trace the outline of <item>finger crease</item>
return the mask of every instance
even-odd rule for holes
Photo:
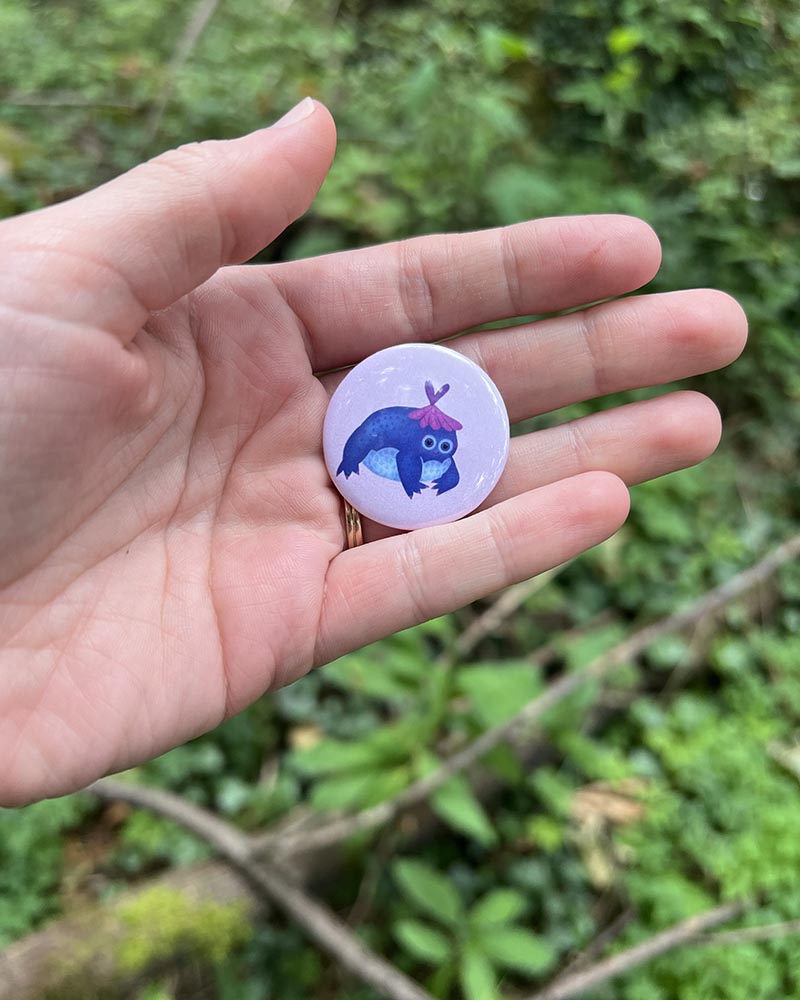
[[[501,273],[505,283],[507,297],[514,315],[522,315],[524,312],[522,300],[522,270],[520,258],[511,232],[507,227],[498,231],[500,246]]]
[[[423,255],[410,249],[409,244],[401,242],[398,246],[399,265],[398,270],[398,302],[413,339],[427,339],[434,325],[436,311],[432,283],[427,274]]]
[[[603,339],[599,329],[599,324],[593,310],[581,310],[572,314],[577,327],[577,332],[584,346],[585,352],[589,365],[589,371],[592,387],[592,396],[605,395],[609,390],[609,382],[606,371],[605,354],[603,346]]]

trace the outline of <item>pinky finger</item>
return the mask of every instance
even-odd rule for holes
[[[382,539],[342,553],[329,566],[315,662],[319,665],[389,634],[452,611],[511,584],[536,575],[562,563],[611,536],[623,523],[629,511],[629,494],[623,482],[608,472],[589,472],[524,493],[463,520]]]

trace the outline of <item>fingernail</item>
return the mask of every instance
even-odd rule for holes
[[[314,100],[310,97],[306,97],[291,109],[272,126],[274,128],[281,128],[293,125],[312,114],[315,108]]]

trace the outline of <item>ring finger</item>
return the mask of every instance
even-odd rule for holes
[[[617,407],[549,428],[513,438],[507,464],[499,483],[479,509],[485,509],[528,491],[591,471],[609,471],[631,486],[697,464],[713,452],[719,441],[721,427],[719,413],[712,400],[696,392],[682,391]],[[371,541],[396,533],[391,529],[369,522],[364,525],[366,540]]]

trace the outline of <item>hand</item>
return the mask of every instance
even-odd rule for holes
[[[659,265],[659,241],[643,221],[617,216],[547,219],[493,231],[432,237],[286,264],[240,267],[309,206],[332,160],[336,130],[325,107],[308,100],[277,126],[232,141],[200,143],[167,153],[85,196],[0,224],[0,756],[0,803],[10,805],[69,792],[104,774],[144,761],[218,724],[261,695],[354,648],[557,565],[611,535],[627,517],[628,485],[697,462],[714,450],[721,430],[715,405],[697,393],[678,392],[514,439],[505,475],[482,511],[458,523],[395,536],[367,525],[368,545],[345,552],[342,503],[321,462],[321,426],[335,376],[316,376],[396,342],[440,339],[491,320],[560,310],[632,291],[650,279]],[[718,291],[690,291],[628,298],[538,323],[465,336],[452,345],[484,366],[504,394],[512,422],[599,394],[678,379],[727,364],[742,350],[747,324],[737,303]]]

